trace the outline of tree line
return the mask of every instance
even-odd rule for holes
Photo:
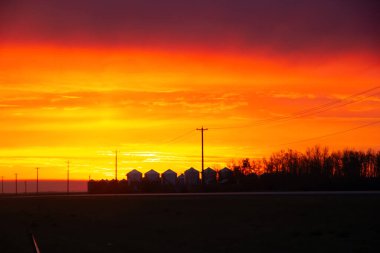
[[[238,171],[245,175],[254,174],[260,175],[265,174],[286,174],[296,176],[309,175],[319,177],[341,177],[353,179],[366,178],[378,178],[380,175],[380,151],[375,151],[370,148],[367,152],[350,149],[330,152],[327,147],[314,146],[308,149],[303,153],[289,149],[287,151],[283,150],[273,153],[269,158],[265,158],[261,160],[250,160],[249,158],[243,159],[236,163],[233,162],[230,166],[236,171]]]
[[[380,190],[380,151],[375,151],[371,149],[367,151],[362,151],[351,149],[347,149],[336,151],[329,151],[328,147],[313,146],[302,153],[291,149],[278,151],[272,154],[269,158],[257,159],[251,159],[247,158],[233,161],[227,166],[230,170],[228,180],[217,177],[214,183],[194,185],[189,186],[179,181],[174,185],[163,184],[158,182],[154,183],[143,180],[140,184],[128,184],[127,180],[116,181],[112,180],[89,181],[87,190],[91,193],[127,193],[150,192],[227,192],[250,191],[306,191],[337,190],[341,191],[352,190]]]
[[[380,190],[380,151],[375,151],[371,149],[364,151],[349,149],[340,150],[331,152],[327,147],[313,146],[302,153],[291,149],[278,151],[272,154],[269,158],[257,159],[252,159],[246,158],[231,163],[228,167],[232,168],[235,176],[236,184],[245,190]]]

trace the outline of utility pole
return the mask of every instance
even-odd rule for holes
[[[17,196],[18,192],[18,180],[17,179],[18,175],[19,174],[15,173],[15,192]]]
[[[39,169],[37,166],[36,171],[36,194],[39,194]]]
[[[195,130],[201,131],[201,146],[202,152],[201,150],[202,158],[202,169],[201,173],[202,177],[202,186],[204,183],[204,131],[208,130],[207,128],[203,128],[203,125],[202,128],[198,128]]]
[[[117,177],[117,171],[118,167],[117,169],[118,165],[118,150],[116,150],[115,153],[116,154],[115,159],[115,180],[117,181],[118,180]]]
[[[4,176],[2,176],[2,186],[1,191],[2,189],[2,194],[4,194]]]
[[[68,195],[70,191],[69,186],[70,188],[70,183],[69,179],[70,179],[69,175],[70,171],[70,163],[68,159],[67,164],[67,193]]]

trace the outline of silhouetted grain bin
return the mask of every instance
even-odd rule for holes
[[[177,173],[170,169],[166,170],[163,174],[162,172],[161,179],[162,177],[162,183],[165,184],[175,185],[177,181]]]
[[[187,170],[184,172],[184,176],[185,184],[188,185],[195,185],[199,184],[199,171],[198,171],[191,167],[191,168]]]
[[[127,175],[128,184],[140,183],[142,180],[142,173],[134,169],[135,170],[130,171]]]
[[[230,169],[226,167],[222,169],[218,172],[219,174],[219,183],[224,184],[222,183],[227,183],[231,182],[233,178],[233,173],[231,169],[230,171]]]
[[[151,182],[158,182],[160,181],[160,177],[159,173],[154,170],[150,170],[144,174],[144,176],[146,180],[146,181]]]
[[[215,184],[216,182],[216,175],[217,175],[216,171],[212,169],[209,166],[208,168],[204,170],[204,183],[207,184]]]
[[[184,185],[185,183],[185,179],[184,174],[180,174],[177,179],[178,185]]]

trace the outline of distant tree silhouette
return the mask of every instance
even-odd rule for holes
[[[347,178],[352,179],[356,179],[360,177],[361,173],[362,159],[362,155],[358,152],[351,150],[345,150],[343,151],[342,162],[342,169],[343,173]]]
[[[377,177],[377,179],[380,175],[380,151],[378,151],[375,158],[374,174],[374,177]]]
[[[375,151],[370,149],[365,152],[351,149],[346,149],[342,151],[338,151],[330,152],[328,148],[316,146],[307,149],[304,153],[290,149],[286,151],[282,150],[274,153],[268,158],[258,159],[252,159],[246,158],[239,160],[234,160],[228,165],[229,169],[223,171],[223,176],[219,177],[218,181],[208,185],[202,189],[199,185],[191,188],[185,186],[182,177],[178,177],[177,184],[173,185],[164,184],[160,181],[150,181],[144,178],[141,182],[129,182],[126,180],[102,180],[98,181],[90,180],[88,183],[88,191],[91,193],[128,193],[151,192],[174,192],[205,191],[242,191],[265,190],[367,190],[380,190],[380,151]]]

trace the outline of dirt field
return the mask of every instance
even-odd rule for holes
[[[0,216],[1,220],[0,245],[0,252],[33,252],[30,236],[30,232],[34,233],[42,253],[63,252],[246,252],[378,252],[380,248],[380,195],[278,195],[263,196],[110,196],[66,197],[62,196],[33,198],[18,198],[0,197]]]

